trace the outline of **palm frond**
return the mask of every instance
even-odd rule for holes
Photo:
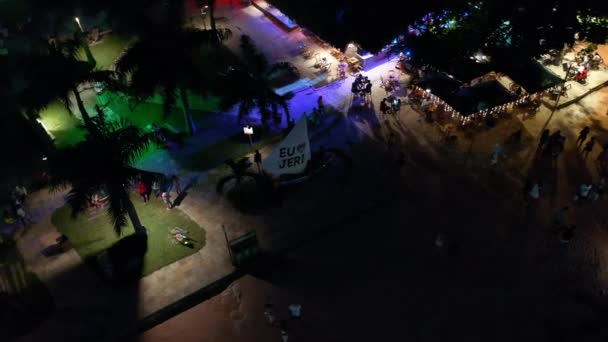
[[[176,93],[176,86],[173,84],[168,84],[162,89],[163,97],[163,114],[165,118],[169,117],[175,105],[177,96]]]
[[[111,219],[112,225],[115,231],[120,236],[123,228],[127,225],[127,217],[128,203],[130,194],[124,185],[120,184],[111,184],[107,187],[108,195],[108,205],[107,212]]]
[[[71,215],[74,219],[76,217],[87,208],[91,195],[95,192],[96,188],[91,184],[82,183],[84,184],[78,184],[73,186],[66,196],[66,202],[72,210]]]
[[[238,110],[238,119],[241,120],[248,116],[256,105],[254,100],[250,98],[245,98],[240,102]]]

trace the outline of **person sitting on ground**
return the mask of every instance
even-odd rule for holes
[[[584,81],[587,79],[588,75],[589,68],[585,67],[584,68],[581,72],[578,72],[575,76],[575,80],[578,81]]]

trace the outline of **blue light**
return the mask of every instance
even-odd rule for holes
[[[411,56],[411,51],[406,51],[405,55],[406,53],[406,56],[409,56],[407,57]]]
[[[392,41],[393,46],[394,45],[398,43],[396,42],[398,42],[396,38]]]

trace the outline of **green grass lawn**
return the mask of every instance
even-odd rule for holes
[[[86,132],[84,128],[81,125],[81,121],[67,112],[64,105],[57,101],[55,101],[44,110],[40,112],[40,118],[47,130],[50,131],[55,139],[55,145],[59,148],[66,147],[77,143],[83,140]]]
[[[109,107],[113,113],[118,115],[124,119],[143,129],[151,129],[151,124],[156,123],[169,129],[175,132],[185,132],[186,126],[184,115],[179,103],[174,107],[172,112],[166,119],[163,114],[163,106],[161,100],[157,98],[149,101],[141,102],[130,107],[126,99],[113,94],[107,91],[102,96],[98,97],[98,102],[104,104],[109,100]],[[216,97],[203,98],[199,96],[192,95],[190,96],[191,101],[193,117],[196,122],[200,121],[206,113],[217,110],[219,105],[219,99]]]
[[[132,199],[142,222],[148,230],[148,251],[144,258],[143,276],[147,275],[161,268],[196,252],[205,245],[205,231],[178,209],[167,210],[160,199],[154,199],[147,205],[143,204],[141,198],[134,195]],[[53,213],[52,220],[58,231],[66,235],[83,260],[92,261],[97,254],[110,247],[121,238],[116,234],[111,225],[110,220],[105,211],[101,210],[94,212],[86,212],[74,219],[71,218],[71,208],[63,207]],[[189,236],[195,240],[194,248],[190,248],[174,243],[169,231],[176,226],[189,231]],[[129,224],[122,233],[122,237],[133,234],[133,227]]]
[[[103,70],[108,70],[109,68],[123,51],[127,46],[130,40],[128,37],[114,34],[110,34],[103,37],[101,41],[90,46],[90,50],[96,61],[96,68]],[[86,56],[83,49],[80,49],[79,54],[79,58],[86,61]]]

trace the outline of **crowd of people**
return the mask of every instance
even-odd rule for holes
[[[603,62],[602,58],[598,52],[592,52],[582,49],[577,53],[575,59],[577,64],[570,66],[575,70],[569,74],[569,78],[581,83],[585,83],[588,77],[590,70],[597,70]]]
[[[606,197],[606,174],[601,172],[598,181],[585,181],[575,187],[572,197],[572,202],[576,204],[593,203]],[[566,138],[562,135],[560,129],[552,133],[546,128],[542,133],[539,143],[538,148],[542,152],[540,156],[547,156],[552,158],[552,165],[554,168],[559,155],[563,152]],[[569,242],[574,236],[576,225],[567,222],[566,215],[570,208],[569,206],[562,206],[555,214],[553,225],[559,232],[559,237],[562,242]],[[597,142],[597,138],[590,135],[591,129],[586,125],[579,133],[576,142],[576,147],[582,159],[586,160],[588,156],[593,150]],[[534,179],[528,179],[524,187],[524,195],[527,200],[528,206],[536,202],[541,198],[543,191],[543,183],[539,176]],[[603,150],[598,157],[598,162],[606,158],[608,154],[608,142],[602,146]]]
[[[354,96],[363,98],[367,101],[371,100],[371,96],[372,84],[368,77],[361,74],[358,74],[352,84],[351,88],[351,92]]]
[[[383,116],[387,114],[394,114],[399,113],[401,106],[401,99],[397,97],[390,95],[392,96],[386,97],[381,101],[380,106],[380,111]]]
[[[133,185],[136,191],[142,199],[146,206],[149,202],[151,197],[157,199],[161,199],[165,204],[167,209],[172,209],[174,205],[174,201],[172,200],[171,191],[175,192],[176,197],[180,196],[182,192],[180,180],[177,175],[172,175],[170,176],[158,176],[151,180],[144,179],[144,177],[139,176]],[[92,195],[89,201],[91,207],[98,209],[103,207],[107,201],[108,195],[102,188],[101,190]]]

